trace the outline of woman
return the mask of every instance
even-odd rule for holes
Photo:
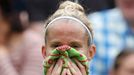
[[[89,62],[93,57],[95,53],[96,49],[95,45],[93,43],[93,34],[91,25],[84,12],[84,10],[82,6],[76,3],[70,2],[71,1],[66,1],[62,3],[59,8],[47,21],[45,25],[45,46],[42,47],[42,53],[45,59],[44,64],[45,74],[48,75],[61,75],[59,74],[66,75],[85,75],[89,74],[87,71],[86,67],[90,68],[86,64],[86,66],[82,64],[82,62],[78,59],[82,57],[83,56],[87,56],[84,58],[88,60],[82,61],[85,62]],[[79,57],[74,58],[74,63],[73,60],[72,55],[68,52],[67,51],[67,49],[71,49],[70,48],[76,49],[74,51],[78,53],[81,57],[77,58]],[[63,53],[61,52],[55,60],[55,58],[58,55],[53,55],[56,53],[52,52],[56,50],[55,49],[61,50],[62,51],[63,49]],[[67,53],[68,53],[67,57],[63,57],[67,55],[66,54],[64,55],[65,51]],[[49,59],[52,59],[51,61],[47,60]],[[50,57],[52,56],[52,58]],[[68,60],[65,60],[66,59]],[[66,63],[68,64],[65,64]]]

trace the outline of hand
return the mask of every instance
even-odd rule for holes
[[[72,75],[69,69],[65,68],[64,68],[61,75]]]
[[[62,70],[63,62],[62,58],[61,60],[60,58],[57,63],[56,61],[56,64],[52,64],[50,68],[48,70],[46,75],[60,75]]]
[[[69,58],[68,68],[64,68],[63,71],[62,70],[63,62],[63,60],[59,59],[57,63],[56,61],[56,65],[54,64],[52,64],[50,68],[48,70],[46,75],[61,75],[59,74],[64,75],[87,75],[87,73],[85,68],[86,67],[82,65],[78,60],[74,59],[74,60],[76,63],[75,65]],[[62,73],[60,72],[62,71]]]
[[[82,65],[78,60],[74,59],[74,60],[76,63],[75,65],[69,58],[69,63],[68,64],[70,72],[71,70],[72,75],[87,75],[86,69],[84,68],[86,67]]]

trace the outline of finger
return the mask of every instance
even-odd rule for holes
[[[54,65],[53,63],[50,68],[48,70],[46,75],[51,75]]]
[[[67,69],[63,69],[62,74],[60,75],[67,75]]]
[[[69,69],[67,69],[67,75],[72,75]]]
[[[63,69],[63,71],[61,75],[72,75],[69,69]]]
[[[76,72],[70,63],[69,61],[68,64],[69,69],[73,75],[76,75]]]
[[[83,75],[87,75],[86,72],[85,66],[84,66],[76,59],[74,59],[74,60],[79,68],[82,74]]]
[[[82,74],[80,70],[77,66],[78,65],[74,64],[69,58],[70,63],[72,63],[72,65],[76,72],[81,75]]]
[[[63,61],[62,59],[59,59],[54,68],[52,72],[52,75],[60,75],[62,69]]]
[[[79,75],[77,74],[81,75],[81,73],[77,66],[69,59],[68,66],[70,70],[73,75]]]

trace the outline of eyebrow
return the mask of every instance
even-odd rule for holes
[[[81,46],[80,42],[81,43],[80,41],[73,41],[68,44],[73,45],[77,45]]]
[[[69,45],[77,45],[82,46],[81,43],[83,43],[77,40],[72,40],[74,41],[71,41],[70,40]],[[61,44],[63,43],[58,40],[52,40],[54,41],[50,41],[51,45],[55,45],[56,44],[63,45]]]
[[[54,41],[49,42],[51,43],[51,45],[57,44],[61,44],[61,41],[60,43],[57,39],[57,42],[56,40]]]

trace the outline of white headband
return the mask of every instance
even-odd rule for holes
[[[90,37],[90,44],[94,43],[93,42],[93,39],[91,33],[85,24],[78,19],[70,16],[62,16],[58,17],[54,19],[50,22],[48,23],[45,29],[45,34],[46,36],[46,31],[51,24],[57,20],[62,19],[70,19],[78,22],[87,30]]]

